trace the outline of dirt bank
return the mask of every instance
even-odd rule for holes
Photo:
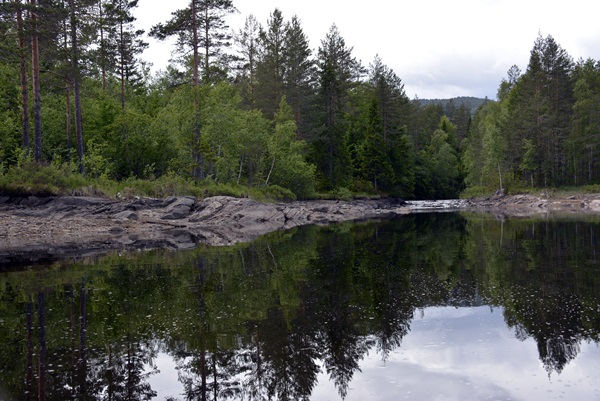
[[[506,214],[516,216],[557,212],[600,213],[600,194],[580,196],[543,198],[522,195],[463,200],[428,202],[404,202],[397,200],[318,201],[266,204],[251,200],[219,196],[200,200],[189,197],[175,197],[162,200],[152,199],[117,200],[81,197],[53,197],[45,198],[0,196],[0,266],[33,261],[48,261],[68,257],[80,257],[115,249],[138,249],[161,248],[183,249],[194,248],[198,243],[221,245],[249,241],[269,232],[310,224],[328,224],[342,221],[390,217],[398,215],[431,210],[470,210]]]

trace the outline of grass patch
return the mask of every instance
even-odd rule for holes
[[[295,195],[289,190],[275,185],[266,187],[249,187],[233,183],[216,183],[212,181],[196,181],[170,173],[164,175],[156,179],[148,180],[132,178],[120,181],[111,180],[105,176],[95,178],[83,176],[74,170],[74,166],[66,163],[58,164],[41,165],[29,159],[25,159],[17,165],[11,167],[0,174],[0,193],[19,196],[89,196],[109,198],[132,198],[138,196],[142,197],[163,198],[174,196],[194,196],[200,199],[212,196],[230,196],[240,198],[250,198],[264,202],[296,200]]]
[[[533,196],[545,198],[560,197],[573,196],[587,194],[600,194],[600,185],[586,185],[577,187],[571,186],[563,187],[533,188],[529,186],[512,186],[506,190],[506,195],[512,195],[527,194]],[[496,194],[497,190],[482,186],[476,186],[465,189],[460,195],[460,198],[490,197]]]

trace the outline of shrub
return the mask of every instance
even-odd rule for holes
[[[348,188],[344,187],[337,187],[332,193],[332,195],[335,199],[344,200],[348,201],[353,199],[353,195],[351,191]]]

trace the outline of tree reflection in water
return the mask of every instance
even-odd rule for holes
[[[487,305],[503,308],[505,322],[520,340],[534,339],[547,374],[560,374],[579,354],[582,341],[598,341],[600,280],[597,224],[566,220],[546,221],[507,220],[502,223],[484,216],[451,214],[408,215],[395,221],[337,225],[323,228],[307,227],[265,237],[253,243],[226,248],[201,248],[186,253],[152,252],[129,256],[113,255],[100,260],[7,272],[1,275],[0,334],[0,384],[15,399],[151,400],[158,394],[150,385],[150,378],[158,372],[154,362],[159,352],[173,357],[183,390],[176,396],[188,400],[309,400],[321,371],[326,373],[343,399],[365,356],[374,349],[384,361],[401,346],[417,311],[432,306],[462,307]]]

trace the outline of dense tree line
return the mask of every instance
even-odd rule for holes
[[[366,68],[355,56],[334,24],[314,51],[296,15],[288,19],[276,8],[263,25],[251,14],[242,29],[234,33],[226,24],[226,16],[237,11],[230,0],[194,0],[148,32],[157,39],[177,38],[172,61],[166,69],[153,76],[140,56],[147,46],[145,32],[135,27],[136,0],[3,0],[1,5],[0,76],[2,99],[0,106],[0,172],[19,164],[24,157],[31,157],[39,163],[67,163],[89,177],[154,179],[169,173],[195,180],[265,187],[274,185],[288,190],[298,197],[309,197],[320,191],[380,193],[409,198],[454,198],[467,186],[498,187],[502,178],[504,186],[526,183],[537,186],[595,183],[599,178],[595,132],[598,109],[598,63],[591,60],[575,64],[551,37],[537,39],[527,71],[522,75],[515,67],[501,84],[497,102],[486,102],[478,111],[473,125],[470,102],[424,102],[407,98],[402,80],[377,55]]]
[[[287,20],[278,8],[273,11],[264,25],[249,15],[243,28],[233,33],[226,24],[226,16],[237,11],[230,0],[194,0],[148,32],[157,39],[177,38],[170,66],[153,77],[140,55],[147,45],[144,32],[135,28],[135,0],[2,1],[0,77],[2,84],[1,166],[6,170],[28,155],[40,163],[72,163],[75,169],[91,177],[128,178],[155,178],[168,173],[195,179],[258,186],[276,185],[292,191],[296,196],[310,197],[317,191],[383,193],[410,197],[455,196],[461,188],[457,126],[449,119],[441,119],[446,110],[438,105],[419,106],[406,97],[401,79],[377,56],[366,69],[355,57],[337,27],[333,25],[316,50],[312,49],[296,15]]]
[[[539,35],[534,44],[526,71],[522,73],[517,66],[511,66],[506,79],[502,80],[498,92],[498,101],[481,107],[476,115],[470,135],[465,145],[464,161],[467,185],[491,188],[514,187],[549,187],[599,184],[600,180],[598,138],[600,103],[600,62],[589,59],[575,62],[568,54],[551,36],[543,37]]]

